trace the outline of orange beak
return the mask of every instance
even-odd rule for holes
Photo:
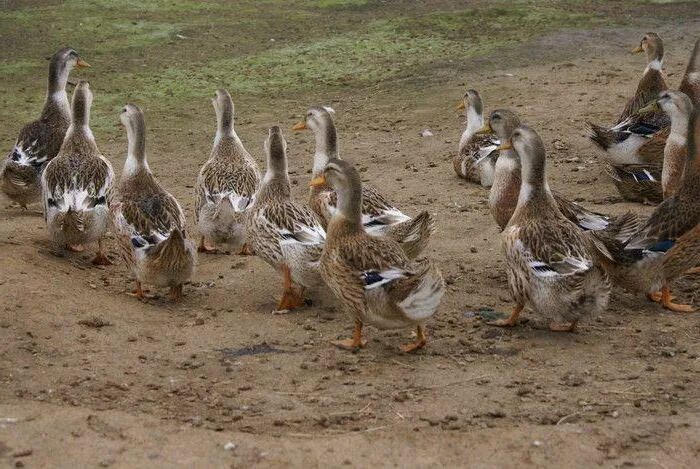
[[[513,149],[512,143],[509,139],[509,141],[503,143],[496,149],[500,151],[503,150],[508,150]]]
[[[88,63],[84,60],[81,58],[79,58],[76,64],[77,67],[90,67],[89,63]]]
[[[641,45],[639,45],[630,52],[634,54],[645,52],[644,51]]]
[[[456,107],[456,110],[461,110],[465,109],[466,106],[464,100],[461,100]]]
[[[326,180],[324,175],[319,175],[311,180],[309,184],[310,187],[315,187],[322,186],[326,185]]]
[[[303,121],[301,121],[293,126],[292,129],[292,130],[297,131],[299,131],[307,129],[306,123]]]

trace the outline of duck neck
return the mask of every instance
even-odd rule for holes
[[[268,197],[269,197],[273,194],[287,198],[291,195],[290,181],[288,175],[287,163],[286,158],[274,158],[268,157],[266,172],[261,184],[260,192]]]
[[[66,116],[70,116],[70,105],[66,89],[66,87],[70,71],[69,67],[65,64],[52,60],[49,69],[49,76],[47,90],[47,95],[44,108],[44,114],[50,113],[57,110]]]
[[[696,43],[691,57],[688,64],[685,74],[687,79],[691,85],[697,86],[700,82],[700,38]]]
[[[647,53],[647,61],[648,63],[646,68],[645,73],[651,70],[661,71],[663,66],[663,49],[656,49],[654,50],[649,50]]]
[[[484,126],[484,121],[483,114],[477,110],[474,106],[470,104],[467,110],[467,125],[462,135],[460,140],[459,147],[462,148],[472,136]]]
[[[143,170],[150,171],[147,163],[145,149],[145,123],[137,117],[132,119],[127,127],[128,147],[128,151],[123,172],[126,175],[132,175]]]
[[[315,143],[315,148],[313,168],[313,176],[320,175],[330,159],[339,158],[337,144],[337,134],[335,126],[333,122],[327,122],[326,125],[319,128],[314,131]]]
[[[521,158],[522,174],[522,179],[517,206],[521,206],[530,203],[552,200],[552,195],[545,174],[545,168],[544,157],[535,159],[528,158],[524,162]]]
[[[224,138],[237,138],[233,126],[233,106],[231,100],[224,100],[220,104],[221,108],[217,108],[217,132],[215,138],[217,142]]]
[[[671,120],[671,133],[685,140],[686,140],[688,136],[689,116],[679,109],[676,108],[669,113]]]
[[[332,218],[328,228],[328,236],[331,237],[335,236],[342,232],[346,234],[359,232],[363,231],[362,222],[362,193],[361,186],[355,187],[343,187],[336,190],[338,198],[338,209]]]
[[[82,135],[88,140],[94,142],[94,136],[90,127],[90,105],[87,96],[81,93],[80,95],[75,97],[72,108],[72,116],[71,123],[67,132],[67,135]]]

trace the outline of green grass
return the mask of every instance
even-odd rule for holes
[[[612,20],[591,13],[590,2],[561,0],[495,1],[466,9],[463,2],[452,1],[452,10],[434,11],[424,5],[400,1],[390,3],[373,0],[299,0],[292,4],[278,0],[229,2],[184,0],[68,0],[6,11],[0,19],[0,41],[9,46],[0,51],[0,71],[10,84],[1,101],[0,118],[27,118],[34,115],[44,87],[46,62],[42,59],[64,44],[74,46],[94,67],[75,74],[92,82],[98,104],[111,111],[128,101],[157,104],[165,108],[180,109],[211,95],[215,87],[227,87],[234,94],[251,98],[310,94],[318,96],[333,90],[356,89],[390,83],[397,79],[437,70],[470,57],[483,56],[500,47],[519,46],[540,35],[557,30],[615,24]],[[94,125],[113,133],[113,120],[95,116]]]

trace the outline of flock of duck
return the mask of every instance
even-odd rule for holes
[[[325,286],[333,292],[356,323],[352,337],[333,344],[350,350],[364,346],[363,325],[369,324],[382,329],[416,328],[415,341],[401,347],[407,353],[426,346],[425,322],[437,311],[445,289],[442,276],[435,262],[420,256],[436,227],[428,211],[410,218],[370,185],[362,184],[357,171],[339,156],[333,108],[313,106],[293,130],[312,130],[316,144],[308,202],[292,201],[287,166],[287,143],[279,126],[270,127],[265,143],[266,171],[263,175],[233,129],[234,104],[227,90],[219,89],[212,100],[218,122],[211,156],[199,172],[195,188],[195,219],[200,238],[198,247],[187,234],[185,215],[177,200],[155,179],[147,163],[144,114],[136,105],[126,104],[119,117],[128,135],[127,157],[118,180],[108,159],[100,153],[89,125],[93,95],[86,80],[77,83],[70,103],[66,88],[72,68],[89,66],[73,49],[63,48],[51,57],[47,98],[40,118],[24,126],[12,151],[0,166],[0,190],[22,207],[41,200],[49,234],[58,248],[81,252],[87,244],[98,244],[93,264],[109,265],[101,240],[109,230],[116,235],[120,254],[135,278],[134,297],[147,298],[146,286],[169,287],[172,299],[181,300],[183,284],[193,275],[198,253],[210,253],[225,244],[243,255],[256,254],[283,275],[283,292],[276,311],[289,311],[305,304],[305,290]],[[453,166],[459,176],[490,188],[489,207],[501,230],[509,283],[515,306],[509,318],[490,322],[497,326],[514,326],[523,309],[544,317],[552,331],[572,331],[580,320],[606,310],[612,285],[641,292],[671,311],[691,312],[693,307],[674,303],[669,284],[680,275],[697,272],[700,260],[700,46],[699,39],[678,92],[667,89],[662,73],[663,45],[657,34],[647,33],[637,50],[646,53],[648,63],[636,92],[613,127],[592,126],[592,139],[604,153],[611,177],[625,200],[659,204],[648,218],[630,212],[614,217],[592,212],[552,191],[547,181],[545,149],[539,134],[508,109],[495,110],[485,120],[481,96],[468,89],[459,108],[466,108],[467,122]]]

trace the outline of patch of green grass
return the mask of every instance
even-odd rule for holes
[[[40,62],[27,60],[17,60],[15,61],[0,61],[0,75],[9,78],[28,74],[35,73],[41,69],[41,66],[47,65]]]
[[[371,2],[368,0],[306,0],[304,3],[306,6],[320,8],[335,9],[356,9],[368,6]]]

